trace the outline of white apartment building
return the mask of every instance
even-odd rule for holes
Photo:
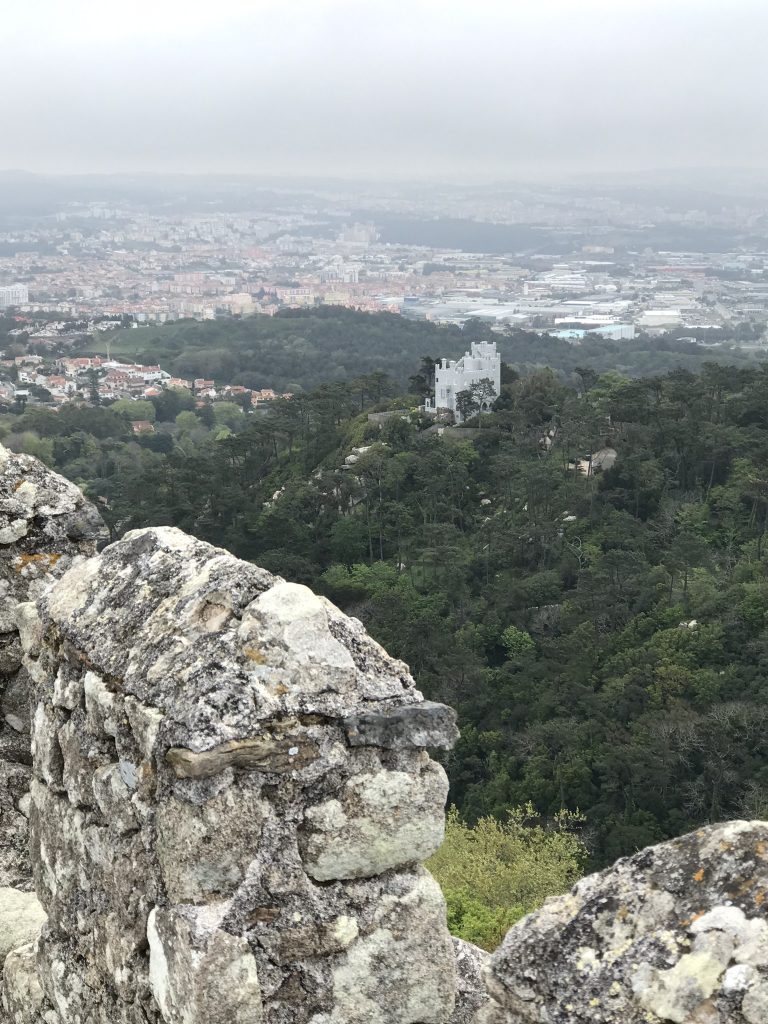
[[[6,308],[12,306],[18,306],[27,304],[29,300],[28,287],[22,284],[13,284],[15,285],[0,286],[0,309]]]
[[[456,396],[460,392],[469,390],[472,384],[486,377],[492,381],[496,398],[500,393],[501,360],[495,342],[478,342],[472,343],[470,352],[465,353],[461,359],[453,361],[442,359],[435,371],[435,398],[425,400],[425,411],[430,412],[449,410],[454,414],[456,422],[461,422],[461,416],[456,406]],[[494,399],[483,403],[483,411],[488,411]]]

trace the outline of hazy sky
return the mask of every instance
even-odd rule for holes
[[[0,166],[45,172],[102,171],[194,171],[397,176],[503,175],[701,166],[768,166],[768,2],[762,0],[238,0],[28,0],[3,4],[0,73]]]

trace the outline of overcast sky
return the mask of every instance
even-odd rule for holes
[[[169,171],[467,177],[471,175],[520,177],[541,173],[719,166],[768,167],[768,1],[760,0],[234,0],[6,0],[0,24],[0,166],[44,172]]]

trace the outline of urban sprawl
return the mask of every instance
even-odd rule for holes
[[[200,320],[274,314],[283,309],[329,305],[399,313],[406,317],[460,325],[475,318],[500,331],[516,328],[544,333],[577,343],[588,333],[631,344],[638,334],[674,333],[706,344],[737,343],[761,346],[768,316],[768,253],[753,245],[734,245],[721,252],[673,250],[642,242],[649,229],[749,233],[765,215],[747,205],[710,209],[677,209],[592,196],[543,193],[520,199],[475,199],[438,192],[426,196],[290,195],[262,210],[169,213],[137,203],[71,202],[48,216],[0,232],[0,312],[19,321],[9,335],[24,343],[24,352],[2,360],[0,399],[35,399],[35,389],[44,388],[49,402],[150,396],[164,387],[190,388],[200,398],[227,397],[255,405],[277,397],[271,390],[253,391],[213,381],[175,379],[160,367],[129,365],[116,359],[67,355],[88,350],[88,335],[187,318]],[[457,217],[459,211],[479,223],[508,226],[534,224],[543,241],[514,252],[485,252],[392,240],[387,224],[393,217],[428,225]],[[556,230],[572,241],[549,255],[541,249]],[[365,206],[366,219],[354,217],[359,206]]]

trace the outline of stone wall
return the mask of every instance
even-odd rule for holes
[[[303,586],[289,584],[173,529],[137,531],[71,570],[24,613],[22,637],[35,692],[33,721],[32,850],[36,889],[48,919],[35,950],[26,947],[6,960],[6,1000],[12,1022],[134,1024],[165,1021],[171,1024],[364,1024],[444,1024],[454,1011],[455,958],[439,887],[420,865],[442,842],[447,781],[443,769],[426,753],[426,747],[448,747],[458,736],[452,710],[423,701],[403,664],[389,658],[358,624]]]
[[[29,679],[22,665],[17,615],[18,605],[38,597],[47,583],[63,574],[77,558],[94,555],[98,541],[106,539],[106,530],[98,514],[76,487],[30,456],[12,454],[0,446],[0,887],[30,887],[31,871],[28,854],[28,795],[31,759],[29,732]]]

